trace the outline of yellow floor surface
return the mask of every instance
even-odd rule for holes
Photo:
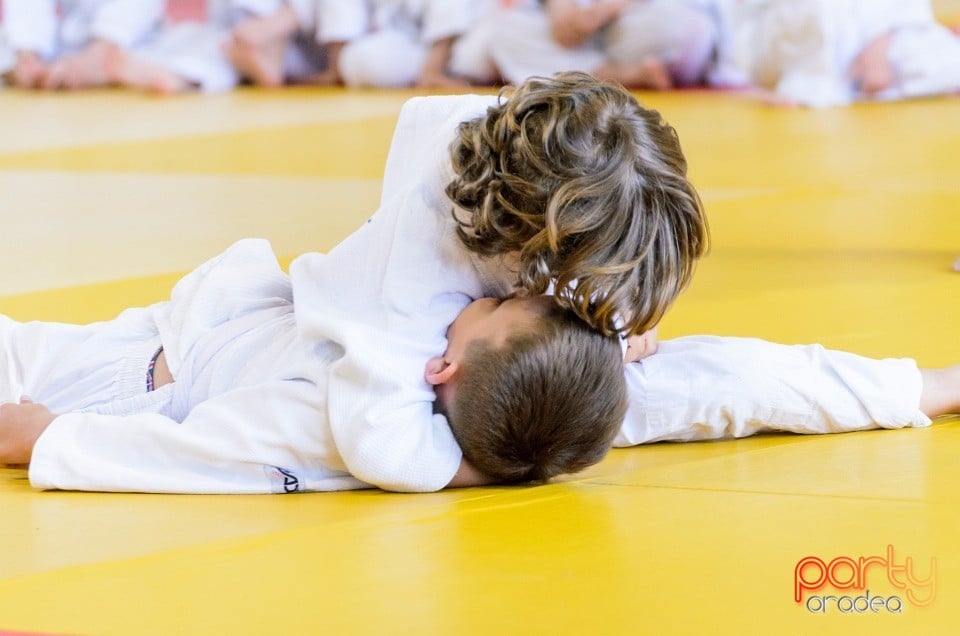
[[[816,436],[769,436],[713,443],[663,444],[616,451],[587,473],[538,487],[488,488],[420,495],[356,492],[263,497],[126,495],[35,492],[21,470],[0,470],[0,630],[56,634],[954,634],[960,626],[960,422],[948,418],[927,429]],[[295,90],[164,100],[117,92],[40,96],[0,91],[0,311],[20,319],[95,320],[165,297],[177,276],[243,236],[266,236],[283,256],[330,248],[374,211],[391,130],[406,94]],[[771,109],[735,94],[684,93],[640,96],[676,125],[712,222],[714,248],[660,330],[663,338],[689,334],[751,335],[788,343],[815,342],[872,356],[911,356],[927,367],[960,361],[960,276],[949,269],[960,248],[960,100],[947,98],[819,111]],[[820,558],[830,575],[827,587],[794,600],[795,569],[804,557]],[[866,557],[865,581],[877,612],[843,612],[866,605],[853,574]],[[834,596],[825,614],[810,611],[810,595]],[[814,583],[820,566],[810,559],[800,575]]]

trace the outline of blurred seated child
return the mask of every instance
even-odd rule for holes
[[[628,87],[659,90],[696,84],[702,81],[715,43],[715,28],[712,20],[695,6],[676,0],[516,0],[498,15],[491,49],[494,60],[505,80],[518,83],[531,76],[571,70],[588,72],[600,78],[620,83]]]
[[[233,28],[230,38],[223,47],[239,74],[254,84],[267,87],[276,87],[288,83],[338,84],[340,80],[334,74],[342,47],[353,34],[354,24],[366,22],[365,8],[362,3],[345,0],[338,2],[325,2],[321,0],[286,0],[274,11],[260,15],[252,15],[242,20]]]
[[[118,84],[159,94],[173,94],[191,91],[218,92],[233,89],[241,79],[225,48],[231,38],[231,28],[252,16],[270,15],[281,7],[283,0],[206,0],[203,18],[166,23],[159,34],[145,45],[134,51],[112,51],[107,60],[108,72]]]
[[[297,305],[304,291],[282,273],[267,242],[246,239],[179,281],[167,303],[126,311],[112,321],[83,326],[48,323],[18,323],[0,316],[0,403],[0,417],[0,464],[29,464],[31,484],[48,489],[193,493],[271,493],[371,487],[359,476],[377,472],[377,464],[397,461],[392,455],[364,455],[362,466],[352,466],[339,450],[364,441],[357,431],[339,427],[328,417],[327,378],[335,373],[343,350],[337,343],[302,339]],[[621,424],[626,407],[621,348],[615,339],[601,335],[547,297],[475,300],[462,296],[449,299],[463,309],[448,330],[446,351],[426,362],[419,399],[435,405],[432,426],[449,426],[464,448],[466,461],[454,458],[459,466],[410,466],[410,470],[454,474],[448,485],[542,481],[559,474],[578,471],[603,459]],[[411,429],[398,456],[432,442]],[[387,351],[379,362],[385,375],[395,372],[398,366]],[[411,491],[402,484],[379,483],[380,487]]]
[[[893,100],[935,94],[950,93],[960,90],[960,38],[952,31],[936,22],[929,0],[756,0],[749,2],[713,0],[722,25],[718,63],[723,72],[714,75],[714,84],[750,83],[770,93],[768,98],[773,102],[817,107],[844,105],[859,100]]]
[[[105,65],[110,52],[134,50],[154,37],[161,24],[164,0],[17,0],[4,0],[3,28],[15,58],[12,67],[4,73],[4,78],[8,83],[22,88],[41,89],[78,89],[104,86],[114,82]]]
[[[369,32],[350,41],[344,48],[339,63],[339,70],[345,84],[349,86],[442,88],[466,86],[470,84],[488,84],[496,78],[486,47],[489,25],[488,16],[495,5],[491,0],[367,0],[371,19]]]

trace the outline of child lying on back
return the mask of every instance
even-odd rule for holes
[[[0,464],[30,464],[30,480],[35,487],[81,490],[195,493],[260,493],[361,488],[371,486],[352,475],[339,449],[364,443],[358,432],[333,426],[327,415],[327,384],[322,381],[343,353],[336,343],[302,340],[292,286],[265,242],[246,239],[178,282],[169,302],[126,311],[115,320],[83,326],[48,323],[21,324],[0,316],[0,404],[0,415]],[[436,407],[425,416],[451,428],[468,459],[448,485],[457,486],[466,478],[507,483],[538,480],[583,469],[603,458],[622,422],[626,404],[621,348],[615,339],[598,334],[570,312],[558,308],[549,297],[471,300],[464,295],[454,300],[464,307],[449,329],[447,350],[427,363],[421,398]],[[412,428],[400,451],[412,453],[433,442]],[[378,362],[387,376],[396,369],[387,352]],[[444,466],[411,466],[412,471],[446,470]],[[372,454],[367,461],[373,465],[381,459]]]

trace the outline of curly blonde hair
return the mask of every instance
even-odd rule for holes
[[[446,187],[447,196],[461,209],[453,208],[460,239],[469,250],[485,256],[519,252],[519,286],[529,294],[542,294],[553,280],[556,301],[605,334],[635,335],[654,327],[691,278],[696,261],[707,251],[709,231],[700,197],[686,177],[687,166],[676,132],[656,111],[645,108],[623,87],[599,81],[585,73],[569,72],[549,78],[533,78],[516,87],[503,89],[499,103],[480,118],[461,123],[450,150],[455,177]]]

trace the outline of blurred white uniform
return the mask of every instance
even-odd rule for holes
[[[772,90],[792,101],[814,107],[848,104],[862,97],[860,90],[849,78],[851,64],[870,42],[892,32],[888,56],[894,75],[893,84],[875,98],[886,100],[949,92],[960,89],[960,38],[936,22],[929,0],[713,0],[721,31],[717,68],[711,79],[716,84],[733,84],[747,82]]]
[[[14,65],[15,59],[13,51],[9,45],[5,32],[0,28],[0,74],[3,74],[9,71]],[[4,84],[0,83],[0,87]]]
[[[558,72],[572,70],[594,72],[608,61],[623,63],[639,63],[649,58],[658,59],[666,65],[676,85],[688,85],[698,81],[706,69],[715,44],[716,33],[713,20],[697,6],[678,0],[637,0],[631,3],[616,20],[600,30],[587,44],[573,48],[564,47],[553,38],[548,12],[541,2],[534,0],[519,0],[510,8],[501,10],[495,21],[492,55],[503,77],[510,83],[519,83],[532,76],[546,76]],[[596,0],[580,0],[580,4],[591,4]]]
[[[285,76],[294,78],[306,77],[324,70],[328,63],[325,47],[331,43],[348,42],[363,35],[369,27],[369,10],[364,1],[360,0],[286,0],[286,4],[292,8],[297,17],[299,31],[294,41],[295,45],[289,48],[285,63]]]
[[[339,70],[347,86],[399,87],[412,85],[420,75],[431,45],[441,39],[456,37],[448,67],[449,72],[480,82],[490,82],[495,76],[486,40],[490,30],[484,19],[495,0],[321,0],[314,11],[322,34],[321,41],[348,42],[340,57]],[[301,4],[304,0],[292,0],[292,7]],[[300,15],[309,16],[310,12],[304,11]]]
[[[317,42],[324,44],[332,42],[348,42],[365,34],[369,29],[369,8],[365,0],[287,0],[287,4],[293,9],[297,16],[300,27],[303,31],[313,34]]]
[[[265,15],[274,12],[282,6],[283,0],[206,0],[207,14],[204,22],[183,22],[175,24],[167,24],[160,34],[137,52],[138,56],[145,60],[163,67],[192,83],[205,92],[215,92],[228,90],[236,86],[240,78],[221,48],[236,23],[245,17]]]
[[[80,51],[94,39],[104,39],[130,51],[155,35],[161,24],[164,6],[163,0],[3,0],[3,26],[10,49],[14,51],[33,51],[46,60]]]

